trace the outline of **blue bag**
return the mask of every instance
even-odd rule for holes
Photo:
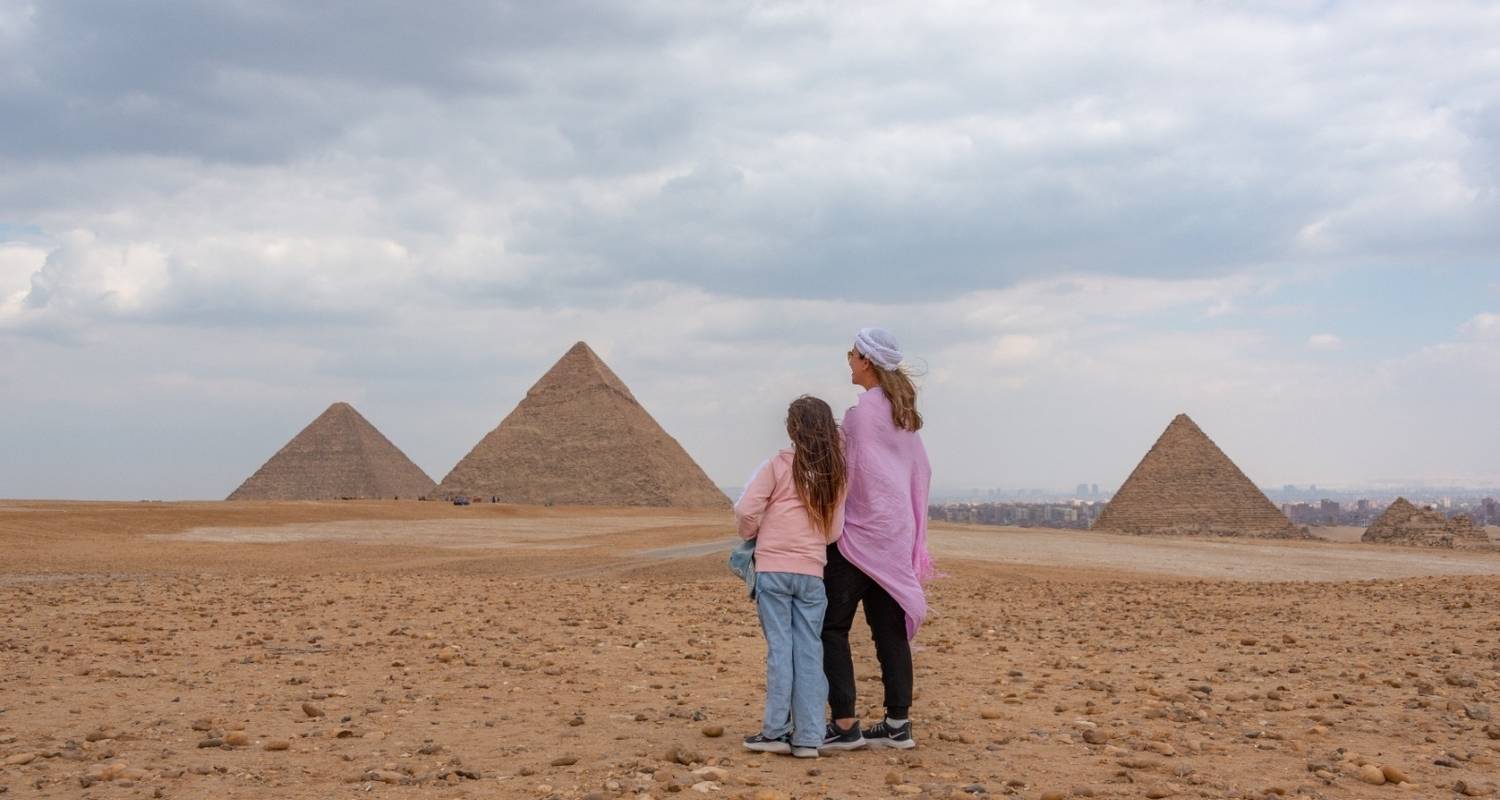
[[[754,555],[756,546],[756,539],[752,538],[741,543],[730,553],[728,564],[731,571],[746,582],[750,599],[755,599],[755,590],[756,572]]]

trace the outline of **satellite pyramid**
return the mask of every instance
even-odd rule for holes
[[[1179,533],[1272,538],[1311,538],[1309,534],[1292,524],[1187,415],[1181,414],[1175,418],[1118,491],[1093,526],[1095,530],[1139,534]]]
[[[428,476],[349,404],[339,402],[333,404],[284,446],[230,495],[228,500],[291,500],[404,498],[415,499],[430,493],[434,484]]]
[[[578,342],[529,390],[525,398],[450,471],[432,495],[437,497],[476,496],[504,503],[627,506],[729,507],[729,501],[674,438],[666,433],[632,395],[629,389],[584,342]]]
[[[1446,548],[1479,546],[1486,547],[1491,543],[1487,533],[1467,516],[1461,514],[1449,519],[1436,509],[1420,509],[1401,496],[1362,534],[1361,541],[1369,543],[1385,543]]]

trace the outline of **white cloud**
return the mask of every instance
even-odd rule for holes
[[[1339,336],[1329,333],[1313,334],[1307,340],[1308,347],[1314,350],[1327,351],[1339,350],[1343,344],[1342,340]]]
[[[1490,339],[1500,339],[1500,314],[1485,312],[1477,315],[1463,325],[1461,331],[1466,337],[1485,340]]]

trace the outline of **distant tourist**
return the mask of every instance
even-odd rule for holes
[[[827,402],[806,395],[790,403],[785,426],[793,446],[779,451],[759,468],[734,508],[741,538],[756,540],[753,593],[767,644],[766,691],[762,731],[743,740],[749,750],[816,758],[824,737],[824,710],[828,687],[824,676],[821,635],[827,602],[822,576],[829,546],[842,531],[846,477],[844,456],[835,420]]]
[[[923,423],[916,406],[916,391],[895,338],[882,328],[861,329],[848,356],[852,382],[866,390],[844,416],[842,427],[849,484],[842,537],[828,548],[824,579],[829,603],[823,624],[822,641],[832,720],[826,728],[823,750],[851,750],[869,745],[905,749],[915,747],[909,715],[913,692],[913,669],[910,642],[928,613],[923,584],[934,574],[926,545],[927,508],[931,471],[919,431]],[[848,637],[857,607],[862,601],[874,641],[884,687],[885,719],[861,731],[856,709],[856,684]]]

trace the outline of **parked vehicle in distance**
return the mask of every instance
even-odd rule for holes
[[[457,506],[467,506],[471,504],[470,497],[465,496],[454,497],[452,503]]]

